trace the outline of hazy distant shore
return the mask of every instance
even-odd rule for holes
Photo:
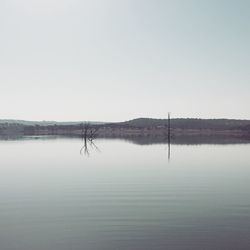
[[[164,128],[118,128],[120,127],[115,128],[103,127],[98,130],[96,137],[119,137],[142,136],[146,136],[167,137],[168,135],[168,130]],[[250,138],[250,134],[249,131],[239,130],[223,130],[201,129],[170,129],[171,137],[188,136],[215,136],[240,137],[244,136]],[[31,130],[29,129],[24,131],[24,135],[64,135],[81,136],[82,134],[82,129],[62,128],[59,127],[55,128],[49,128],[43,127],[45,128],[36,128]]]
[[[137,137],[155,137],[164,139],[168,137],[168,119],[158,119],[140,118],[124,122],[116,123],[93,123],[89,122],[55,123],[51,122],[47,123],[46,122],[36,123],[21,121],[14,121],[7,120],[0,122],[0,135],[55,135],[78,136],[83,136],[86,126],[91,133],[95,131],[94,137],[118,137],[122,138]],[[211,119],[171,119],[170,130],[171,138],[197,137],[212,137],[235,138],[239,138],[245,140],[250,140],[250,120]]]

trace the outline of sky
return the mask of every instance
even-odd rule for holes
[[[81,120],[102,121],[121,121],[141,117],[166,118],[169,111],[175,117],[250,119],[250,1],[245,0],[92,0],[0,0],[0,119],[50,120],[65,121]]]

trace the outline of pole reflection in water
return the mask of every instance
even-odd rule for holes
[[[170,162],[171,156],[171,145],[169,141],[168,143],[168,162]]]

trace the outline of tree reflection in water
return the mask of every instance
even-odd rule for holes
[[[83,145],[80,150],[80,154],[82,155],[84,154],[86,156],[90,156],[90,150],[93,149],[99,152],[101,152],[97,145],[94,143],[93,139],[88,138],[84,137],[83,140]]]

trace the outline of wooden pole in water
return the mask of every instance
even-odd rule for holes
[[[171,143],[170,139],[171,141],[171,137],[170,128],[171,124],[170,111],[168,114],[168,160],[170,160],[170,141]]]
[[[170,132],[170,128],[171,124],[170,117],[170,113],[168,113],[168,141],[170,144],[170,135],[171,137]]]

